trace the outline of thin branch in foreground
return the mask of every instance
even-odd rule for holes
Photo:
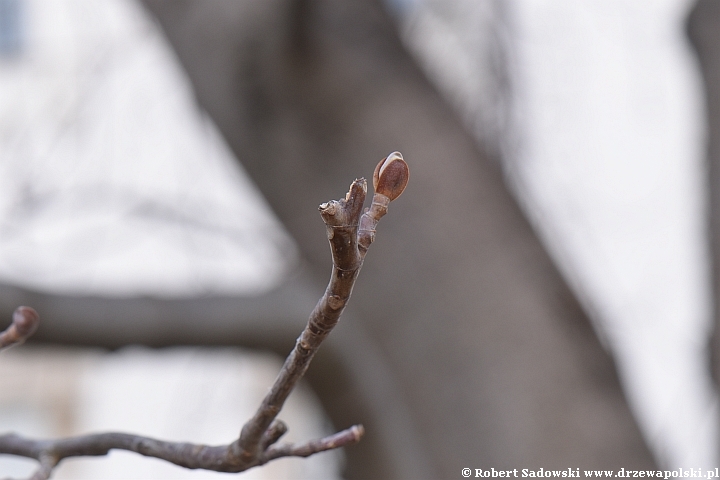
[[[362,178],[354,181],[344,199],[321,204],[318,209],[325,223],[333,261],[333,268],[330,281],[324,294],[314,309],[306,326],[295,345],[270,391],[266,396],[252,419],[246,423],[241,432],[240,438],[232,445],[239,458],[250,459],[257,455],[262,436],[279,412],[288,396],[304,373],[320,345],[337,323],[348,300],[368,248],[374,239],[375,228],[379,220],[387,211],[387,204],[401,194],[407,184],[409,173],[407,165],[399,152],[393,152],[376,167],[373,179],[375,191],[372,206],[361,213],[367,190],[367,182]]]
[[[188,469],[202,469],[220,472],[237,473],[282,457],[305,457],[321,452],[355,444],[359,441],[364,432],[362,426],[355,426],[327,437],[298,444],[289,443],[270,446],[249,464],[241,465],[231,461],[229,445],[211,446],[181,442],[168,442],[138,435],[114,432],[95,434],[52,440],[30,440],[15,434],[0,435],[0,453],[8,454],[36,459],[40,462],[40,467],[29,480],[45,480],[49,478],[54,467],[65,458],[81,456],[105,456],[113,449],[125,450],[160,459]]]
[[[304,374],[322,342],[336,325],[349,299],[356,279],[370,244],[374,241],[376,225],[387,212],[388,204],[403,192],[409,177],[408,167],[399,152],[393,152],[378,164],[373,175],[374,194],[371,206],[363,211],[368,183],[362,178],[354,181],[344,199],[320,204],[319,211],[325,224],[333,261],[332,274],[326,290],[311,314],[307,324],[287,358],[272,387],[251,419],[243,426],[238,439],[228,445],[212,446],[180,442],[170,442],[124,433],[102,433],[55,440],[31,440],[12,433],[0,435],[0,453],[33,458],[41,464],[30,480],[47,480],[54,469],[64,458],[82,456],[103,456],[113,449],[126,450],[153,457],[190,469],[202,469],[221,472],[240,472],[282,457],[305,457],[321,452],[356,444],[364,434],[363,426],[357,425],[327,437],[298,444],[276,444],[287,431],[287,426],[276,418],[290,394]],[[24,342],[36,329],[40,320],[37,312],[28,307],[20,307],[14,312],[12,325],[0,335],[0,349]]]

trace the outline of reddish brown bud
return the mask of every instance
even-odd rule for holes
[[[38,327],[39,323],[39,315],[33,308],[25,306],[20,306],[13,312],[13,323],[17,331],[23,338],[27,338],[33,334]]]
[[[407,164],[400,153],[396,151],[391,153],[377,165],[373,175],[373,184],[375,192],[386,196],[392,201],[401,195],[407,185],[409,178],[409,169]]]

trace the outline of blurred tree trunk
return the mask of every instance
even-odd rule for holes
[[[376,162],[393,150],[402,151],[411,168],[411,182],[404,196],[393,204],[368,257],[345,318],[331,338],[327,353],[309,371],[310,379],[338,428],[360,420],[368,429],[367,439],[348,451],[348,478],[459,478],[461,468],[647,468],[654,464],[626,403],[611,359],[601,346],[584,312],[558,273],[505,186],[499,168],[483,154],[402,47],[391,18],[377,2],[360,0],[234,0],[200,1],[143,0],[158,19],[192,80],[200,104],[210,115],[300,247],[319,295],[330,265],[324,230],[316,212],[318,203],[341,196],[352,177],[370,174]]]
[[[709,187],[709,231],[712,254],[713,299],[714,319],[710,347],[710,366],[716,385],[720,385],[720,3],[708,0],[699,0],[694,5],[688,17],[687,32],[698,58],[704,80],[708,134],[707,139],[707,167]]]

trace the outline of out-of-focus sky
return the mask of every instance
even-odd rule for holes
[[[225,144],[213,123],[196,106],[190,84],[159,29],[138,2],[123,0],[92,1],[84,0],[2,0],[6,6],[15,5],[14,31],[16,48],[0,56],[0,280],[43,290],[111,295],[150,295],[172,296],[211,293],[255,293],[271,287],[291,264],[296,254],[292,243]]]

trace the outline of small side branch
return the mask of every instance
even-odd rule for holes
[[[240,472],[278,458],[292,456],[306,457],[321,452],[358,443],[364,432],[363,426],[357,425],[330,436],[300,444],[276,444],[287,431],[287,426],[276,418],[288,397],[304,374],[323,341],[337,324],[350,296],[367,251],[375,236],[375,230],[380,218],[386,214],[389,203],[400,195],[407,184],[409,173],[407,166],[399,152],[394,152],[378,164],[373,175],[374,194],[371,206],[363,211],[368,183],[362,178],[354,181],[344,199],[324,203],[318,208],[325,224],[333,262],[331,277],[325,292],[312,312],[306,326],[286,360],[273,385],[254,415],[243,427],[237,440],[228,445],[218,446],[163,441],[126,433],[106,433],[54,440],[30,440],[14,434],[0,435],[0,453],[16,455],[35,459],[41,464],[31,480],[44,480],[49,478],[55,466],[66,457],[105,455],[112,449],[126,450],[153,457],[190,469],[203,469],[221,472]],[[36,329],[39,322],[39,315],[30,307],[20,307],[14,312],[12,325],[0,335],[0,349],[24,342]]]
[[[21,344],[25,341],[37,330],[39,323],[39,315],[33,308],[22,306],[17,308],[13,314],[13,319],[12,323],[7,329],[0,333],[0,350]]]
[[[302,445],[285,444],[271,447],[264,452],[262,456],[262,464],[266,463],[271,460],[287,456],[306,457],[310,456],[316,453],[352,445],[359,442],[364,433],[364,429],[362,425],[357,425],[350,428],[319,440],[310,441]]]
[[[305,457],[325,451],[351,445],[359,441],[363,433],[363,426],[354,426],[333,435],[299,444],[289,443],[271,446],[250,464],[238,465],[231,453],[231,445],[213,446],[180,442],[168,442],[131,434],[110,432],[55,440],[30,440],[15,434],[0,435],[0,452],[35,459],[40,463],[40,467],[30,478],[34,480],[47,479],[56,465],[64,458],[82,456],[105,456],[113,449],[131,451],[145,456],[157,458],[188,469],[201,469],[229,473],[237,473],[281,457]]]

